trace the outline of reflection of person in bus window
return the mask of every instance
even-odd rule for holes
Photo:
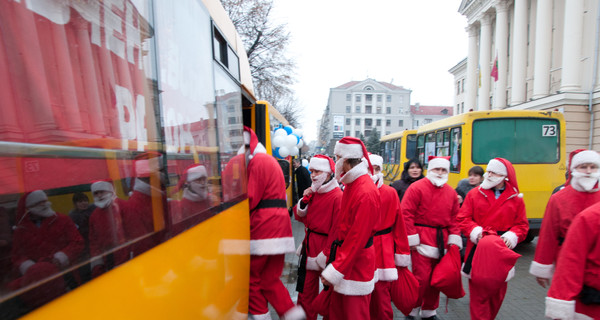
[[[179,188],[183,188],[183,198],[179,201],[171,201],[171,218],[173,225],[187,218],[197,214],[205,210],[210,207],[210,197],[208,188],[207,171],[205,166],[200,164],[194,164],[186,169],[183,174],[179,183]]]
[[[89,238],[88,234],[89,226],[89,217],[95,209],[97,207],[93,204],[90,205],[89,199],[87,195],[80,192],[76,192],[73,196],[72,200],[75,207],[69,212],[69,216],[78,228],[79,232],[84,239],[86,246],[86,251],[89,250]]]

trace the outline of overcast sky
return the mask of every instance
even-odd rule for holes
[[[411,104],[453,106],[453,76],[447,71],[467,56],[468,42],[466,18],[457,12],[461,0],[275,0],[271,18],[276,24],[285,23],[291,35],[291,41],[288,53],[297,63],[297,84],[293,86],[303,112],[301,120],[305,141],[309,142],[317,138],[317,124],[326,106],[330,89],[351,81],[360,81],[369,78],[394,84],[411,90]]]

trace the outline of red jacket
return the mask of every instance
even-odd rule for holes
[[[530,269],[530,273],[537,277],[551,279],[555,267],[555,263],[559,254],[561,244],[574,217],[585,209],[596,203],[600,202],[600,192],[580,192],[576,190],[570,185],[569,185],[557,193],[551,196],[546,208],[536,248],[534,260],[531,265]]]
[[[248,192],[250,212],[250,224],[251,232],[250,251],[251,255],[271,255],[282,254],[295,251],[295,245],[292,231],[290,218],[285,204],[278,207],[271,207],[265,206],[265,202],[261,203],[264,200],[286,201],[286,189],[285,182],[282,170],[277,161],[270,155],[263,153],[258,153],[253,156],[248,165]]]
[[[104,259],[99,259],[98,256],[104,254],[126,242],[126,238],[121,215],[121,210],[125,205],[124,201],[118,198],[107,208],[101,208],[97,207],[90,216],[89,225],[90,255],[92,258],[91,268],[93,269],[97,266],[104,265]],[[128,250],[118,250],[113,254],[115,266],[126,262],[129,258],[129,254]]]
[[[600,291],[600,246],[597,241],[600,237],[600,204],[595,204],[582,212],[575,217],[569,229],[560,254],[558,258],[557,267],[546,300],[546,317],[557,319],[572,319],[575,314],[583,314],[594,319],[600,319],[600,304],[581,304],[580,295],[584,285]]]
[[[449,244],[454,244],[462,248],[462,241],[456,219],[459,207],[457,195],[454,189],[447,184],[445,184],[441,187],[434,186],[428,178],[423,178],[410,185],[403,198],[401,205],[402,214],[404,218],[410,246],[417,246],[418,253],[429,258],[435,259],[439,259],[439,252],[437,244],[437,231],[434,227],[442,227],[444,242],[446,249]],[[420,226],[416,224],[427,225],[425,226]]]
[[[374,236],[374,245],[376,253],[376,264],[379,281],[394,281],[399,277],[395,265],[395,250],[394,227],[398,216],[401,216],[400,203],[396,190],[387,185],[382,184],[379,188],[381,199],[381,218],[376,227],[376,232],[385,232],[389,230],[386,234]],[[406,249],[408,249],[408,244],[405,230],[403,236],[406,241]],[[397,235],[399,238],[403,235]],[[401,224],[404,224],[403,219]]]
[[[333,284],[335,291],[344,295],[368,295],[373,291],[376,280],[375,251],[373,246],[365,247],[376,231],[375,228],[380,218],[380,194],[367,172],[366,166],[361,163],[345,174],[356,176],[352,181],[342,180],[345,185],[336,240],[344,242],[337,249],[334,262],[328,265],[322,273],[323,277]],[[327,251],[325,255],[329,256],[331,252]]]

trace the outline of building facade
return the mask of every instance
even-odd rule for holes
[[[597,49],[599,44],[598,25],[600,5],[598,1],[579,0],[463,0],[458,11],[467,18],[468,50],[465,69],[464,106],[459,113],[470,110],[511,109],[555,110],[564,112],[567,125],[567,152],[580,148],[600,149],[600,114],[600,85],[597,80],[599,68]],[[462,77],[460,64],[450,70],[457,84]],[[457,94],[455,106],[460,102]]]
[[[454,77],[455,94],[454,95],[454,114],[459,114],[470,111],[468,109],[465,110],[465,94],[466,78],[467,62],[466,58],[460,62],[449,70],[449,71]]]
[[[453,115],[453,107],[449,106],[423,106],[418,103],[414,103],[416,104],[410,106],[410,113],[412,120],[412,125],[410,129],[417,129],[419,126],[427,124],[435,121],[440,120]]]

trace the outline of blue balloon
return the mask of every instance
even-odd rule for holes
[[[291,126],[285,126],[284,129],[286,131],[288,135],[291,134],[292,134],[293,130]]]
[[[280,159],[284,159],[280,156],[279,151],[280,147],[278,147],[273,150],[273,155],[278,158]]]
[[[297,135],[296,134],[292,134],[293,136],[297,138],[296,144],[298,144],[298,142],[299,142],[301,138]]]

